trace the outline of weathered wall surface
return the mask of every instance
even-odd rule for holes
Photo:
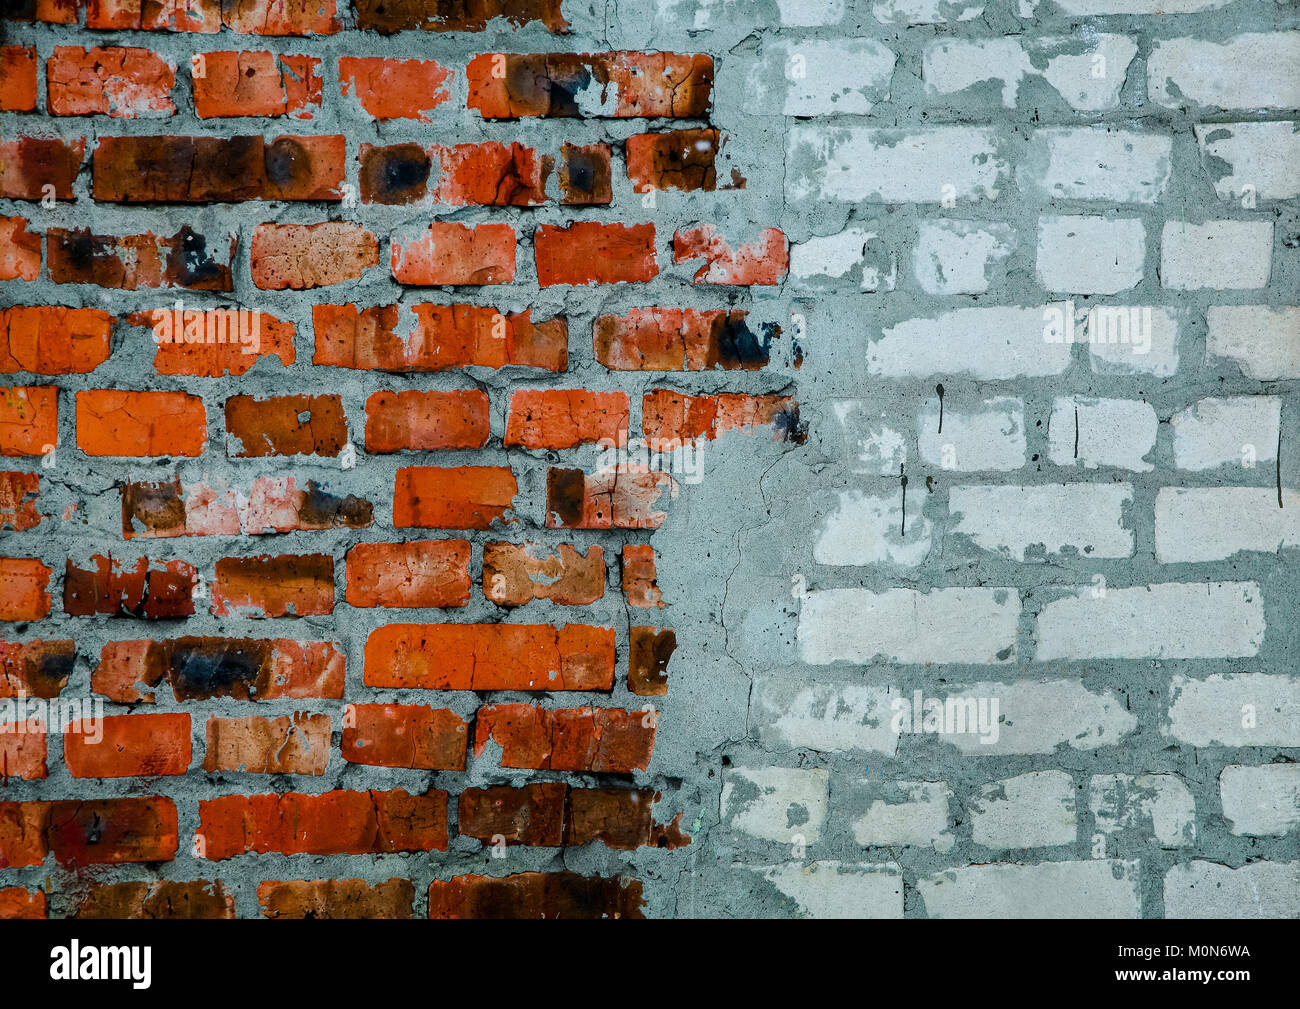
[[[0,701],[44,719],[0,735],[0,914],[864,916],[1297,916],[1300,912],[1299,452],[1295,449],[1300,346],[1300,18],[1287,3],[1103,0],[1030,3],[833,0],[484,3],[469,16],[434,2],[136,5],[35,0],[0,23],[0,276],[4,278],[0,418]],[[256,354],[203,339],[157,344],[151,310],[239,307],[258,316]],[[89,701],[108,717],[67,733],[60,703]]]

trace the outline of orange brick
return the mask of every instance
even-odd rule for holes
[[[29,621],[42,619],[50,613],[51,600],[48,588],[52,569],[34,558],[0,557],[0,620],[13,621]]]
[[[517,143],[484,142],[449,146],[436,146],[432,152],[438,159],[440,167],[440,184],[432,195],[433,202],[453,206],[481,205],[530,207],[546,204],[545,185],[554,165],[554,159],[549,156],[539,156],[536,150]]]
[[[254,229],[251,245],[252,276],[256,287],[267,290],[304,290],[358,280],[367,268],[375,266],[379,263],[378,241],[373,234],[357,225],[339,220],[312,225],[284,224],[263,224]]]
[[[133,392],[115,389],[82,390],[76,394],[76,432],[78,447],[89,456],[128,457],[177,456],[195,457],[201,454],[206,443],[206,416],[201,398],[181,392]]]
[[[482,224],[472,227],[452,222],[435,222],[422,237],[410,242],[393,241],[391,264],[394,278],[400,284],[423,286],[487,285],[513,282],[515,276],[516,238],[511,225],[498,223]]]
[[[201,118],[260,116],[287,116],[305,120],[312,119],[321,105],[323,89],[319,58],[296,55],[275,55],[268,51],[224,51],[196,54],[190,65],[196,114]]]
[[[656,190],[711,191],[716,188],[716,175],[714,163],[719,144],[719,131],[715,129],[691,129],[659,133],[635,134],[626,141],[627,176],[632,181],[634,191],[642,193]]]
[[[353,546],[347,553],[345,599],[349,605],[361,607],[462,607],[468,603],[470,592],[469,562],[472,551],[467,540],[440,540],[397,543],[363,543]]]
[[[374,119],[383,120],[410,118],[426,124],[433,121],[427,114],[451,98],[447,85],[453,73],[432,60],[402,60],[377,57],[341,57],[338,62],[341,92],[345,96],[355,94],[363,110]]]
[[[666,490],[670,496],[676,495],[676,482],[665,470],[629,465],[585,474],[582,470],[552,467],[548,471],[546,524],[548,528],[602,529],[635,529],[658,528],[666,518],[666,513],[655,509]]]
[[[676,648],[676,639],[674,630],[634,625],[629,630],[628,684],[630,692],[639,696],[661,696],[667,694],[667,669],[669,661]]]
[[[0,920],[33,920],[47,918],[46,894],[40,890],[29,892],[19,887],[0,888]]]
[[[545,709],[522,704],[506,704],[480,708],[477,714],[474,753],[478,759],[490,740],[502,747],[501,766],[507,768],[624,773],[647,769],[651,757],[656,730],[654,713],[607,708]]]
[[[365,645],[364,681],[367,686],[453,690],[608,690],[612,687],[615,657],[614,632],[609,628],[572,624],[557,628],[547,625],[483,624],[386,624],[371,633]]]
[[[733,249],[712,224],[702,224],[692,228],[677,231],[674,235],[674,263],[678,264],[696,259],[705,259],[705,264],[694,274],[693,281],[698,284],[743,285],[778,285],[787,274],[789,266],[789,246],[783,232],[776,228],[766,228],[755,243],[743,244]]]
[[[225,557],[216,562],[212,594],[212,611],[215,616],[252,615],[271,617],[325,615],[333,612],[334,602],[333,557],[329,554]]]
[[[37,780],[46,778],[48,774],[46,762],[47,750],[47,737],[46,726],[42,721],[32,719],[6,722],[0,719],[0,785],[6,785],[9,778],[24,780]]]
[[[393,878],[373,885],[359,879],[279,881],[265,881],[258,884],[256,897],[265,918],[298,920],[357,919],[409,919],[413,916],[414,884],[408,879]]]
[[[465,770],[468,738],[468,724],[452,710],[410,705],[352,704],[347,708],[341,746],[343,758],[352,763],[376,766],[434,770]]]
[[[623,547],[622,554],[623,573],[622,578],[623,591],[629,605],[639,608],[654,608],[663,607],[662,594],[657,584],[657,577],[654,550],[651,545],[628,544]]]
[[[0,373],[10,373],[20,371],[51,375],[75,373],[82,374],[92,371],[108,358],[114,317],[101,310],[38,306],[17,306],[0,310]]]
[[[0,456],[43,456],[56,446],[58,437],[58,388],[53,386],[37,387],[0,387]]]
[[[234,309],[212,309],[207,311],[185,310],[177,324],[174,311],[162,310],[131,313],[127,319],[128,325],[152,327],[155,346],[154,369],[158,374],[215,377],[225,374],[242,375],[264,357],[277,357],[284,367],[295,361],[295,325],[266,314]],[[188,332],[194,339],[188,343],[184,338]],[[181,333],[181,339],[174,338],[177,331]]]
[[[160,237],[151,232],[120,237],[95,235],[87,229],[70,230],[52,227],[47,233],[47,255],[50,277],[55,283],[87,283],[109,288],[131,290],[142,288],[182,288],[192,290],[231,291],[233,286],[231,270],[238,238],[237,233],[213,234],[212,240],[184,225],[173,235]],[[175,314],[160,309],[161,317]]]
[[[597,359],[607,368],[618,370],[698,371],[719,368],[730,370],[758,370],[769,362],[771,339],[781,330],[776,325],[765,326],[761,334],[753,333],[746,323],[747,312],[740,310],[729,311],[686,309],[648,308],[632,310],[625,316],[600,315],[593,324],[593,345]]]
[[[28,696],[47,699],[57,697],[67,683],[76,659],[76,644],[70,640],[57,640],[45,641],[38,639],[24,643],[0,642],[0,698]]]
[[[626,437],[629,420],[629,402],[625,392],[591,392],[580,389],[535,389],[515,391],[511,396],[509,417],[504,440],[505,446],[519,446],[531,449],[568,449],[585,443],[607,441],[611,445],[618,444],[620,432]]]
[[[0,47],[0,111],[11,112],[30,112],[35,110],[37,101],[37,79],[38,59],[35,47],[12,45]]]
[[[90,558],[94,568],[79,568],[70,558],[65,565],[63,602],[65,612],[76,617],[102,614],[119,617],[131,616],[147,619],[168,619],[193,615],[197,570],[190,564],[179,559],[152,566],[147,557],[128,564],[109,556],[96,555]]]
[[[699,439],[711,440],[728,431],[750,432],[765,426],[773,430],[773,440],[799,437],[798,405],[792,398],[776,395],[755,396],[736,394],[692,396],[665,389],[656,389],[644,394],[642,415],[645,437],[651,447],[658,450],[668,450]]]
[[[18,280],[31,281],[39,278],[42,257],[41,250],[41,235],[27,230],[28,222],[22,217],[0,217],[0,280]]]
[[[36,500],[39,494],[39,476],[35,473],[8,471],[0,471],[0,529],[7,527],[19,532],[33,528],[41,522],[42,516],[36,509]]]
[[[402,450],[429,451],[443,449],[482,448],[490,437],[489,399],[486,393],[480,390],[432,391],[408,390],[403,392],[382,391],[372,394],[366,402],[366,451],[372,453],[389,453]]]
[[[42,200],[48,195],[60,200],[74,200],[73,186],[85,155],[85,139],[81,138],[68,141],[52,138],[21,137],[14,139],[0,141],[0,198],[31,200]]]
[[[565,226],[542,225],[534,232],[534,247],[539,286],[605,284],[649,281],[658,275],[655,247],[655,229],[652,223],[629,225],[584,221]]]
[[[405,467],[397,471],[395,483],[393,521],[396,528],[487,529],[494,527],[494,523],[509,523],[516,520],[505,516],[511,511],[518,488],[510,467]]]
[[[185,775],[191,761],[190,715],[181,713],[160,713],[113,716],[105,716],[99,719],[75,721],[64,729],[64,756],[70,773],[77,778],[151,777]]]
[[[163,919],[188,920],[231,919],[235,917],[234,896],[219,882],[200,880],[191,882],[157,880],[108,884],[92,884],[86,898],[78,905],[74,918],[81,920],[118,920]]]
[[[144,48],[56,46],[46,64],[48,110],[52,115],[67,116],[107,114],[117,118],[135,118],[142,114],[155,113],[170,115],[176,111],[170,95],[175,79],[174,67],[153,51]]]
[[[262,398],[251,396],[231,396],[225,403],[227,455],[233,458],[255,458],[289,455],[336,457],[348,442],[347,424],[340,395],[298,396],[291,395]]]
[[[500,606],[520,606],[534,599],[545,599],[564,605],[588,605],[603,596],[605,579],[604,553],[600,546],[591,546],[584,555],[568,544],[559,544],[554,552],[539,543],[514,544],[501,542],[491,542],[484,545],[483,564],[483,584],[485,597]]]
[[[285,774],[324,775],[329,764],[331,748],[331,721],[328,715],[296,712],[291,716],[226,718],[210,717],[207,722],[204,770],[265,774]]]

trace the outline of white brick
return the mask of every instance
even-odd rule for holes
[[[921,377],[962,374],[981,379],[1001,379],[1055,375],[1067,370],[1071,359],[1071,345],[1046,341],[1043,308],[990,307],[957,309],[932,319],[918,318],[905,320],[883,331],[881,338],[868,345],[867,361],[870,374],[894,377]]]
[[[767,42],[749,77],[744,108],[751,114],[809,117],[866,114],[879,102],[887,101],[896,59],[895,52],[869,38],[833,41]]]
[[[826,817],[828,794],[828,773],[821,769],[800,769],[776,767],[734,767],[725,771],[721,797],[722,819],[727,828],[764,840],[793,845],[800,841],[808,846],[817,842]]]
[[[1257,289],[1267,286],[1271,270],[1273,224],[1266,221],[1214,220],[1201,225],[1167,220],[1162,231],[1160,273],[1163,287],[1181,290],[1217,289],[1222,290]]]
[[[865,814],[852,822],[853,836],[860,846],[886,846],[903,845],[929,848],[941,854],[952,849],[955,839],[949,827],[949,803],[954,795],[945,782],[898,782],[897,786],[902,794],[901,802],[882,799],[872,801]]]
[[[1024,561],[1030,556],[1067,555],[1090,558],[1121,558],[1133,555],[1134,532],[1123,527],[1123,510],[1134,498],[1131,484],[1076,484],[1022,486],[988,485],[951,487],[948,510],[955,521],[948,526],[952,534],[968,537],[976,547]]]
[[[1276,553],[1285,547],[1300,547],[1300,493],[1284,489],[1280,508],[1276,489],[1265,487],[1233,487],[1185,488],[1165,487],[1158,491],[1155,503],[1155,542],[1157,559],[1162,563],[1181,563],[1225,560],[1241,552]]]
[[[1090,805],[1095,821],[1095,831],[1108,836],[1130,832],[1145,839],[1152,838],[1162,847],[1169,848],[1194,845],[1196,841],[1194,799],[1190,790],[1177,776],[1170,774],[1131,775],[1127,774],[1093,775],[1090,785]]]
[[[1300,378],[1300,307],[1236,306],[1217,306],[1208,308],[1207,356],[1231,359],[1236,362],[1246,377],[1258,380],[1272,380]]]
[[[1086,469],[1113,467],[1139,472],[1149,472],[1155,467],[1144,459],[1156,445],[1158,421],[1154,408],[1148,403],[1138,400],[1074,398],[1056,398],[1049,423],[1049,459],[1057,466],[1082,466]]]
[[[971,733],[954,733],[937,736],[941,741],[953,745],[963,754],[985,756],[1051,753],[1062,743],[1078,750],[1090,750],[1118,743],[1138,725],[1135,716],[1127,710],[1125,702],[1112,692],[1093,693],[1074,681],[1058,680],[1040,681],[1020,680],[1009,684],[989,682],[969,684],[947,693],[945,701],[982,698],[997,701],[1000,721],[997,739],[990,739]]]
[[[1063,771],[1049,770],[1031,772],[982,786],[971,805],[972,840],[986,847],[1000,849],[1048,847],[1076,843],[1077,827],[1075,808],[1075,787],[1071,776]]]
[[[838,24],[842,21],[845,10],[845,0],[776,0],[778,7],[781,26],[789,27],[818,27]]]
[[[1212,177],[1218,172],[1211,159],[1227,163],[1229,173],[1214,179],[1215,190],[1221,199],[1241,202],[1249,185],[1256,199],[1273,200],[1292,199],[1300,195],[1300,133],[1294,120],[1277,122],[1196,124],[1194,130],[1206,166]]]
[[[892,702],[899,695],[889,688],[856,684],[838,685],[809,682],[783,675],[763,678],[756,682],[750,701],[749,726],[759,742],[772,749],[806,748],[828,753],[866,752],[892,756],[896,754],[899,732],[892,727]]]
[[[1300,77],[1294,69],[1300,65],[1300,32],[1243,33],[1221,42],[1182,37],[1155,42],[1147,62],[1149,99],[1153,102],[1172,108],[1194,107],[1236,109],[1291,110],[1300,106]]]
[[[849,228],[837,234],[816,237],[790,246],[790,281],[800,287],[816,290],[854,290],[863,291],[890,290],[894,287],[896,270],[894,257],[875,232],[859,228]]]
[[[967,21],[980,17],[984,11],[985,4],[976,0],[965,2],[949,0],[880,0],[872,4],[872,14],[878,22],[886,24],[941,24],[953,21]]]
[[[815,591],[803,598],[798,633],[802,657],[807,662],[820,665],[843,661],[866,665],[878,656],[899,663],[955,662],[988,663],[1009,660],[1014,654],[1020,602],[1015,589],[945,588],[922,592],[897,587],[878,592],[855,588]]]
[[[1084,587],[1077,595],[1047,603],[1037,617],[1037,660],[1100,658],[1179,658],[1252,656],[1258,652],[1265,630],[1262,598],[1259,586],[1253,582],[1219,582],[1206,584],[1167,583],[1129,588]]]
[[[893,412],[884,412],[863,400],[837,400],[830,404],[843,438],[848,469],[851,473],[897,476],[907,460],[907,437],[892,426]]]
[[[1090,216],[1046,216],[1040,218],[1038,231],[1037,278],[1047,291],[1080,294],[1110,294],[1132,288],[1142,281],[1146,247],[1145,227],[1139,219],[1108,219]]]
[[[1300,861],[1284,862],[1256,862],[1234,869],[1211,861],[1194,860],[1188,864],[1174,866],[1166,874],[1164,882],[1165,917],[1169,919],[1284,919],[1300,917]]]
[[[1098,859],[1085,861],[1050,862],[1033,865],[975,865],[943,871],[919,879],[917,884],[929,917],[979,919],[1136,919],[1140,913],[1138,862]]]
[[[937,396],[927,400],[918,416],[918,442],[920,458],[930,465],[957,472],[995,471],[1004,473],[1025,466],[1027,454],[1023,401],[1008,396],[987,400],[974,409],[962,409],[946,402],[942,410],[942,432],[939,428],[940,404]]]
[[[1225,673],[1198,679],[1177,675],[1172,678],[1168,724],[1162,731],[1184,742],[1199,746],[1215,745],[1300,747],[1300,677],[1260,673]]]
[[[1281,399],[1269,396],[1244,396],[1228,398],[1205,398],[1172,416],[1174,466],[1182,470],[1202,471],[1226,465],[1245,467],[1274,460],[1280,431]]]
[[[913,271],[918,283],[926,293],[937,295],[978,294],[986,292],[990,285],[990,271],[1005,273],[1004,266],[1014,247],[1014,233],[1010,226],[997,222],[980,222],[949,219],[920,222],[912,257]]]
[[[1102,200],[1111,203],[1154,203],[1162,196],[1170,177],[1172,141],[1169,135],[1094,127],[1039,129],[1031,136],[1027,155],[1017,169],[1016,178],[1021,190],[1050,199]]]
[[[997,137],[991,129],[959,126],[938,127],[911,132],[893,129],[796,125],[789,129],[786,152],[786,193],[788,201],[798,204],[820,201],[939,204],[948,194],[959,200],[995,199],[1007,165],[997,152]]]
[[[921,565],[929,554],[931,543],[931,524],[921,513],[921,501],[914,495],[913,507],[904,527],[903,494],[901,489],[885,498],[858,491],[840,492],[835,509],[820,523],[813,549],[814,561],[820,565],[861,566],[885,563],[907,566]]]
[[[903,880],[900,872],[891,865],[856,864],[825,860],[802,864],[793,861],[772,866],[750,866],[737,863],[733,869],[755,871],[798,905],[799,917],[818,919],[898,919],[903,917]]]
[[[1088,348],[1093,369],[1097,374],[1112,375],[1145,374],[1161,377],[1173,376],[1178,366],[1178,320],[1171,310],[1146,306],[1094,306],[1084,314],[1099,334],[1096,342],[1091,342]],[[1129,339],[1122,339],[1123,329],[1126,324],[1129,328]]]
[[[1116,35],[1089,36],[1086,46],[1077,38],[1046,37],[1027,41],[1014,37],[969,40],[939,39],[927,43],[922,53],[922,77],[929,95],[955,94],[982,82],[994,81],[1002,83],[1001,96],[1004,107],[1015,109],[1020,85],[1027,76],[1038,76],[1054,88],[1071,107],[1079,111],[1102,111],[1117,108],[1126,68],[1136,54],[1137,46],[1131,39]],[[1093,75],[1094,56],[1103,57],[1106,72],[1102,77]]]
[[[1282,836],[1300,827],[1300,763],[1274,763],[1256,766],[1230,765],[1223,768],[1219,780],[1222,809],[1233,834],[1252,836]]]

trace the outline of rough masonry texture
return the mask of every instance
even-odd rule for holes
[[[1300,914],[1300,213],[1300,14],[1275,0],[630,0],[188,0],[15,0],[0,23],[0,723],[0,917],[477,917],[481,916],[1294,917]]]

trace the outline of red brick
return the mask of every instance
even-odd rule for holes
[[[191,565],[178,559],[153,567],[147,557],[124,563],[110,556],[96,555],[91,558],[93,569],[77,567],[70,558],[66,563],[63,598],[64,610],[71,616],[85,616],[99,614],[142,617],[146,619],[166,619],[194,615],[193,592],[198,571]]]
[[[196,456],[201,454],[206,443],[206,416],[201,398],[183,392],[134,392],[116,389],[94,389],[76,393],[76,433],[78,447],[88,455],[117,457]]]
[[[622,549],[622,587],[628,605],[639,608],[657,608],[663,606],[662,594],[658,586],[654,552],[652,545],[627,544]]]
[[[5,16],[9,20],[19,21],[75,25],[78,20],[78,13],[82,5],[82,0],[35,0],[30,4],[14,5]]]
[[[36,47],[11,45],[0,47],[0,111],[11,112],[30,112],[35,110],[37,101],[37,77],[38,61]]]
[[[656,730],[654,714],[647,712],[607,708],[544,709],[522,704],[507,704],[480,708],[477,715],[474,748],[475,759],[481,756],[490,739],[502,747],[501,767],[508,768],[624,773],[646,769],[651,758]]]
[[[265,774],[285,774],[324,775],[329,764],[331,745],[331,721],[328,715],[296,712],[292,716],[223,718],[211,717],[207,721],[205,754],[203,769],[208,772],[220,771]]]
[[[20,720],[14,721],[0,720],[0,786],[6,786],[10,778],[22,780],[38,780],[48,777],[46,761],[47,751],[47,735],[45,722],[34,719],[21,718],[24,713],[20,708]]]
[[[341,92],[345,97],[355,93],[361,108],[376,120],[413,119],[426,124],[434,120],[426,114],[450,99],[448,83],[453,73],[432,60],[402,60],[377,57],[341,57],[338,62]]]
[[[0,529],[8,528],[21,532],[36,527],[41,521],[43,516],[35,509],[39,493],[39,476],[35,473],[11,471],[0,471]]]
[[[183,310],[177,320],[177,311],[164,309],[131,313],[126,320],[130,326],[150,326],[155,344],[154,370],[159,374],[210,377],[218,377],[224,374],[242,375],[264,357],[278,357],[282,366],[291,365],[295,361],[294,323],[282,321],[270,315],[239,309],[219,309],[203,310]]]
[[[357,225],[340,221],[331,221],[312,225],[284,224],[261,224],[254,230],[251,245],[252,278],[256,287],[267,290],[303,290],[359,280],[367,268],[379,265],[378,242],[373,234]]]
[[[126,29],[213,33],[219,31],[222,24],[220,0],[191,0],[183,5],[170,1],[152,4],[146,8],[142,0],[89,0],[87,7],[86,27],[92,29]]]
[[[175,82],[175,68],[156,53],[145,48],[56,46],[46,63],[48,111],[53,115],[64,116],[107,114],[117,118],[135,118],[141,114],[160,113],[171,115],[176,111],[170,95]]]
[[[47,453],[56,446],[58,438],[58,388],[53,386],[36,387],[0,387],[0,456],[39,456]]]
[[[30,892],[20,887],[0,888],[0,920],[35,920],[47,918],[46,894],[40,890]]]
[[[421,796],[395,790],[362,792],[334,791],[316,795],[289,793],[281,795],[226,796],[199,802],[200,824],[195,846],[199,856],[216,861],[247,853],[313,854],[369,854],[447,850],[446,791],[431,790]]]
[[[780,332],[778,326],[765,327],[761,340],[746,324],[747,311],[645,308],[632,310],[625,316],[600,315],[593,324],[593,344],[597,359],[608,368],[616,370],[666,371],[731,370],[757,370],[769,362],[771,337]]]
[[[228,456],[232,458],[258,458],[271,456],[298,455],[336,457],[348,441],[347,425],[340,395],[292,396],[261,398],[251,396],[234,396],[227,399],[225,406]]]
[[[545,625],[487,624],[386,624],[371,633],[365,645],[364,683],[373,687],[438,689],[443,690],[512,690],[529,691],[608,690],[612,687],[615,657],[614,630],[607,628],[570,624],[559,628]]]
[[[280,0],[268,5],[265,0],[222,0],[221,9],[223,23],[234,32],[253,35],[288,36],[329,35],[339,32],[342,26],[336,16],[337,0]]]
[[[554,53],[544,54],[483,53],[473,58],[466,69],[469,85],[468,106],[488,119],[508,119],[533,116],[570,117],[597,115],[619,118],[638,117],[706,118],[710,112],[713,63],[710,56],[654,52],[610,52],[591,54]],[[612,109],[604,100],[598,103],[600,111],[583,112],[576,95],[587,90],[613,99]]]
[[[178,849],[177,809],[171,799],[158,796],[108,799],[78,799],[48,803],[46,834],[49,849],[62,865],[114,864],[171,861]]]
[[[358,154],[361,202],[394,205],[428,202],[428,184],[433,164],[430,152],[419,144],[409,143],[383,146],[361,143]]]
[[[389,306],[360,310],[353,305],[314,305],[315,364],[392,372],[432,372],[473,365],[496,368],[510,364],[562,372],[567,366],[568,324],[563,316],[533,323],[529,311],[507,315],[490,308],[466,305],[440,306],[420,304],[413,306],[417,324],[407,338],[398,334],[399,306]]]
[[[307,137],[283,136],[270,143],[261,136],[215,137],[155,136],[101,137],[92,160],[94,198],[99,201],[132,203],[147,202],[182,203],[237,202],[256,199],[296,201],[340,201],[346,146],[342,134]]]
[[[799,431],[798,407],[792,398],[778,395],[755,396],[736,394],[692,396],[665,389],[656,389],[644,394],[642,415],[645,438],[652,448],[667,450],[701,439],[711,440],[730,430],[748,433],[765,426],[773,429],[773,440],[779,440]]]
[[[443,449],[482,448],[490,437],[489,399],[486,393],[479,390],[431,391],[408,390],[402,392],[382,391],[372,394],[366,402],[366,450],[370,453],[388,453],[404,450],[429,451]]]
[[[468,603],[470,594],[469,564],[471,553],[469,541],[459,539],[394,543],[358,543],[347,552],[345,601],[350,605],[360,607],[463,607]]]
[[[556,873],[524,872],[499,878],[465,875],[446,881],[433,880],[429,892],[429,918],[434,919],[643,919],[642,883],[635,880],[624,881],[621,877],[585,877],[573,872],[565,871]]]
[[[490,529],[499,524],[509,524],[517,520],[506,516],[511,512],[518,487],[510,467],[466,466],[462,467],[403,467],[396,472],[392,523],[399,528]]]
[[[712,191],[716,188],[715,158],[719,144],[719,132],[715,129],[690,129],[660,133],[634,134],[626,140],[626,161],[628,178],[632,181],[634,191],[642,193],[655,190]]]
[[[667,692],[667,666],[676,646],[675,632],[670,629],[662,630],[647,626],[632,626],[629,630],[629,650],[628,683],[630,692],[639,696],[664,696]]]
[[[224,27],[239,34],[287,36],[336,33],[342,28],[336,17],[336,0],[284,0],[269,6],[261,0],[190,0],[186,3],[146,3],[141,0],[89,0],[86,22],[87,28],[216,33]]]
[[[395,240],[392,245],[391,266],[394,279],[400,284],[422,286],[472,286],[513,282],[515,277],[516,237],[510,225],[499,223],[480,224],[472,227],[452,222],[436,222],[417,240],[403,243]]]
[[[99,309],[44,306],[16,306],[0,310],[0,373],[26,372],[52,375],[91,372],[108,358],[114,317]]]
[[[434,147],[433,152],[440,166],[440,184],[431,196],[434,202],[451,206],[481,205],[530,207],[546,204],[545,185],[554,165],[554,160],[518,143],[486,142]]]
[[[483,31],[493,18],[506,18],[515,28],[534,21],[539,21],[552,32],[564,34],[569,30],[561,11],[561,0],[476,0],[472,3],[449,4],[440,0],[356,0],[357,26],[360,30],[375,31],[385,35],[405,30],[448,31]]]
[[[45,802],[0,802],[0,869],[26,867],[40,865],[50,850],[48,831],[52,804]]]
[[[16,139],[0,141],[0,198],[31,200],[41,200],[48,194],[59,200],[74,200],[73,187],[85,154],[85,138],[67,141],[50,138],[20,137]]]
[[[566,141],[562,146],[562,160],[559,176],[559,185],[562,196],[561,203],[565,205],[606,205],[612,202],[612,177],[610,161],[611,155],[610,148],[604,144],[577,146]]]
[[[630,850],[644,846],[673,848],[690,843],[690,836],[682,834],[678,826],[681,814],[670,825],[655,825],[651,809],[658,796],[654,791],[611,788],[573,788],[561,783],[543,783],[514,788],[507,786],[467,789],[458,799],[458,833],[495,845],[498,836],[508,844],[546,847],[579,846],[599,841],[611,848]]]
[[[755,242],[741,245],[734,250],[712,224],[703,224],[674,233],[674,263],[678,264],[696,259],[704,259],[705,263],[693,276],[694,283],[728,285],[778,285],[787,274],[789,265],[789,247],[783,232],[776,228],[766,228]]]
[[[468,736],[468,724],[452,710],[410,705],[352,704],[346,710],[341,748],[343,759],[352,763],[377,766],[432,770],[465,771]]]
[[[76,654],[75,643],[70,640],[45,640],[37,639],[24,643],[0,642],[0,698],[28,696],[47,699],[57,697],[67,683],[75,662]]]
[[[158,641],[119,641],[104,645],[99,663],[91,678],[91,689],[111,700],[124,703],[155,702],[154,688],[167,679],[178,702],[230,697],[242,700],[265,700],[321,698],[342,699],[346,658],[337,643],[205,637],[183,637]]]
[[[196,54],[190,65],[196,114],[201,118],[260,116],[285,116],[305,120],[312,119],[321,106],[323,89],[319,57],[277,54],[264,51],[227,51]]]
[[[77,778],[151,777],[185,775],[191,761],[190,715],[186,714],[161,713],[101,717],[91,725],[74,722],[64,730],[64,755],[70,774]]]
[[[370,884],[360,879],[277,881],[265,881],[258,884],[257,897],[263,916],[273,919],[409,919],[413,916],[414,886],[410,879],[392,878],[384,882]]]
[[[591,546],[584,555],[568,544],[559,544],[554,551],[539,543],[514,544],[502,542],[489,542],[484,545],[483,562],[483,584],[485,596],[497,605],[511,607],[520,606],[534,599],[546,599],[563,605],[588,605],[603,596],[605,579],[604,555],[601,546]]]
[[[367,528],[373,521],[373,504],[353,495],[333,495],[310,479],[301,490],[293,477],[264,477],[239,490],[223,484],[194,483],[183,487],[179,481],[155,484],[126,482],[121,489],[124,539],[198,535],[258,535],[296,531],[314,531],[341,528]]]
[[[532,449],[567,449],[586,443],[608,440],[611,445],[617,444],[620,432],[627,433],[629,422],[629,401],[625,392],[592,392],[581,389],[525,389],[512,393],[504,444]]]
[[[220,881],[199,880],[190,882],[156,880],[107,884],[92,884],[89,893],[79,905],[73,918],[84,920],[177,919],[181,920],[232,919],[236,916],[234,897]]]
[[[33,558],[0,557],[0,620],[11,621],[29,621],[42,619],[49,614],[51,602],[48,587],[52,569]]]
[[[170,237],[147,233],[121,237],[93,235],[88,229],[68,230],[54,227],[47,232],[48,261],[51,279],[56,283],[88,283],[107,288],[133,290],[140,288],[175,288],[229,292],[233,289],[231,272],[238,235],[232,232],[206,237],[195,232],[186,224]]]
[[[0,217],[0,280],[19,280],[30,281],[39,279],[42,258],[40,233],[28,231],[28,221],[20,217]]]
[[[330,554],[224,557],[216,562],[212,594],[212,613],[220,617],[235,615],[271,617],[325,615],[334,612],[333,558]]]
[[[666,489],[671,496],[676,494],[676,484],[671,475],[663,470],[628,464],[587,475],[580,469],[549,468],[548,473],[546,523],[548,528],[593,529],[637,529],[658,528],[666,518],[666,513],[655,509]]]
[[[534,247],[539,285],[545,287],[562,284],[577,285],[649,281],[658,274],[655,252],[655,229],[652,223],[634,225],[608,224],[586,221],[564,227],[543,224],[534,233]]]

